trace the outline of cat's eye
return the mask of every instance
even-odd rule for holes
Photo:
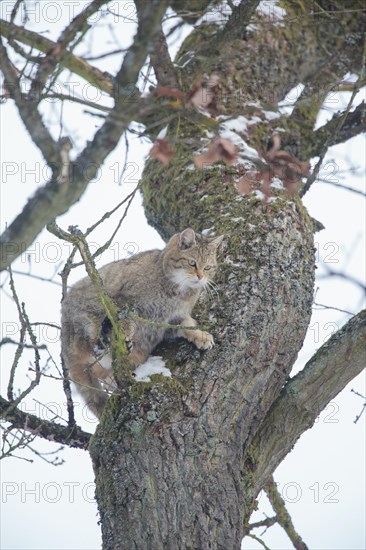
[[[196,262],[193,260],[188,260],[188,264],[193,267],[196,267]]]
[[[208,265],[209,266],[205,266],[204,269],[206,271],[208,271],[212,269],[212,266]]]

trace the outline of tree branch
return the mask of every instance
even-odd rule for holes
[[[65,50],[62,59],[62,66],[81,77],[88,82],[106,93],[111,94],[113,89],[113,77],[106,72],[104,72],[86,62],[85,60]],[[13,39],[21,42],[34,48],[46,54],[55,48],[56,43],[49,39],[35,32],[13,24],[0,18],[0,34],[9,40]]]
[[[174,88],[178,87],[176,72],[169,53],[165,35],[161,27],[160,30],[155,40],[153,50],[150,55],[151,63],[155,72],[156,78],[159,85]]]
[[[242,0],[238,5],[233,7],[232,12],[224,28],[218,36],[218,41],[221,42],[229,40],[232,41],[237,38],[243,37],[244,32],[256,10],[259,4],[259,0]]]
[[[121,67],[115,79],[114,88],[115,105],[106,118],[104,124],[96,133],[93,139],[77,158],[76,163],[82,172],[88,169],[90,165],[101,165],[106,157],[116,146],[121,136],[136,114],[135,100],[131,96],[131,85],[135,86],[141,69],[147,57],[151,50],[153,41],[160,27],[160,22],[168,4],[167,0],[153,0],[147,3],[142,2],[141,6],[137,3],[137,9],[139,21],[137,32],[134,38],[134,42],[124,57]]]
[[[255,459],[255,466],[257,481],[256,494],[261,490],[272,473],[292,448],[302,433],[313,425],[320,411],[356,376],[364,369],[365,365],[364,345],[366,336],[366,310],[363,310],[349,321],[322,346],[308,362],[303,370],[286,384],[279,397],[274,404],[252,442],[250,453]]]
[[[279,525],[283,528],[293,544],[296,550],[308,550],[308,548],[296,531],[292,522],[291,517],[286,508],[285,502],[278,491],[276,484],[272,476],[267,482],[264,489],[276,514],[276,519]]]
[[[11,423],[12,428],[26,431],[49,441],[60,443],[66,446],[87,450],[91,434],[84,431],[79,427],[75,425],[71,427],[69,426],[63,426],[52,421],[41,419],[34,415],[20,410],[19,408],[12,408],[12,403],[0,396],[0,417],[3,421]]]
[[[100,7],[110,0],[93,0],[90,4],[77,15],[64,30],[61,34],[59,39],[51,49],[47,53],[40,64],[36,75],[32,82],[30,93],[31,97],[35,96],[35,100],[39,102],[41,98],[41,94],[48,78],[65,55],[66,49],[76,36],[83,29],[88,29],[87,18],[94,14]]]
[[[11,97],[14,101],[18,109],[23,122],[27,129],[33,141],[39,148],[49,166],[59,165],[60,157],[57,144],[53,139],[49,131],[44,124],[41,115],[35,107],[34,102],[27,100],[25,96],[21,91],[18,73],[12,64],[8,56],[7,52],[0,37],[0,66],[5,78],[7,88]]]
[[[320,149],[319,144],[326,142],[331,146],[342,143],[355,136],[360,134],[366,130],[366,120],[365,103],[364,101],[351,112],[350,111],[344,119],[344,113],[334,115],[332,119],[327,123],[314,132],[314,137],[312,149],[310,149],[311,156],[314,156],[318,154]],[[343,117],[344,121],[341,127],[338,131],[336,131]]]
[[[1,236],[1,251],[0,270],[4,269],[29,246],[46,224],[69,209],[81,196],[110,152],[116,147],[122,134],[127,128],[136,114],[136,103],[130,100],[131,86],[135,86],[141,69],[152,46],[153,41],[160,27],[160,22],[167,5],[167,0],[162,1],[154,0],[147,3],[142,2],[142,7],[138,9],[139,19],[138,29],[133,44],[125,56],[120,69],[116,77],[114,90],[115,96],[115,105],[106,118],[105,122],[96,133],[93,140],[85,147],[71,167],[69,181],[63,181],[62,186],[53,180],[38,190],[34,196],[28,202],[23,210]]]

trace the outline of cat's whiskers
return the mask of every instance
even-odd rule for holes
[[[217,287],[217,286],[213,281],[208,279],[207,282],[207,288],[209,289],[212,296],[214,295],[218,295],[219,293]]]

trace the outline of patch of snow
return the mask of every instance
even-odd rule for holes
[[[147,382],[151,381],[150,376],[156,374],[161,374],[166,377],[171,377],[172,375],[170,370],[165,367],[165,363],[161,356],[150,356],[146,362],[136,368],[134,372],[134,377],[136,381],[143,382]]]
[[[239,263],[233,262],[230,257],[227,256],[225,259],[225,263],[226,263],[234,267],[241,267],[241,264]]]
[[[300,97],[302,93],[305,86],[301,83],[299,83],[288,92],[283,100],[279,104],[279,109],[280,113],[282,113],[290,115],[292,112],[296,102]]]
[[[213,234],[214,234],[215,230],[214,232],[214,226],[211,226],[213,227],[207,229],[203,229],[201,232],[201,234],[205,236],[209,236]]]
[[[203,24],[208,24],[206,23],[215,24],[221,28],[225,25],[232,12],[231,8],[225,3],[218,3],[220,4],[214,5],[207,10],[202,17],[197,20],[195,24],[196,28]]]
[[[270,187],[277,189],[284,189],[284,187],[283,183],[279,178],[275,177],[274,176],[270,185]]]
[[[263,192],[258,189],[257,188],[254,192],[254,194],[258,199],[263,201],[265,198],[265,196]]]
[[[182,63],[184,64],[180,64],[174,63],[174,67],[175,66],[179,68],[184,68],[193,58],[195,54],[195,52],[191,51],[189,51],[185,53],[184,57],[189,57]]]
[[[166,126],[161,130],[160,131],[157,136],[157,139],[162,139],[166,137],[168,129],[168,125]]]
[[[256,124],[257,123],[262,122],[261,118],[256,116],[253,116],[248,122],[247,124],[250,125]]]
[[[109,353],[99,358],[101,359],[98,359],[99,364],[105,369],[107,370],[111,370],[112,368],[112,358],[110,354]]]
[[[222,123],[222,127],[237,132],[245,132],[247,128],[248,123],[248,119],[241,115],[237,116],[239,117],[233,119],[229,119]]]
[[[232,218],[232,221],[235,222],[244,221],[244,218],[242,217],[238,217],[236,218]]]
[[[112,358],[109,352],[107,354],[105,348],[99,347],[95,345],[93,350],[95,355],[90,355],[90,356],[89,360],[91,364],[96,362],[96,358],[101,366],[105,369],[107,370],[111,370],[112,366]]]
[[[266,119],[266,120],[271,121],[280,117],[282,115],[278,112],[271,111],[267,111],[263,110],[262,112],[264,115]]]
[[[266,201],[263,199],[265,199],[265,195],[261,190],[257,189],[256,189],[253,194],[260,200],[267,203],[271,203],[276,201],[277,199],[277,197],[268,197]]]
[[[270,1],[261,1],[257,9],[262,15],[268,18],[272,21],[280,20],[284,18],[286,14],[286,10],[280,6],[278,2]]]
[[[239,155],[238,163],[241,164],[249,159],[245,159],[239,158],[241,154],[251,158],[255,158],[255,159],[259,158],[257,151],[253,148],[249,147],[243,139],[236,132],[225,127],[225,123],[224,123],[220,132],[220,136],[224,138],[229,140],[237,146]]]

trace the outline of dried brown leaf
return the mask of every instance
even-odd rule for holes
[[[161,86],[157,88],[155,94],[159,97],[170,97],[181,100],[185,100],[186,96],[186,94],[180,90],[176,88],[173,88]]]
[[[149,153],[150,158],[154,158],[163,164],[167,165],[174,155],[174,152],[172,147],[168,142],[163,139],[157,139]]]
[[[272,178],[274,176],[278,177],[283,183],[286,188],[291,194],[295,194],[298,190],[298,184],[303,176],[309,175],[310,169],[310,163],[301,160],[284,150],[280,150],[281,142],[280,135],[276,134],[271,138],[271,146],[267,152],[262,154],[269,165],[269,172]]]
[[[188,96],[188,105],[192,105],[195,109],[204,109],[208,111],[212,116],[216,116],[218,113],[217,97],[218,93],[219,78],[217,74],[212,74],[209,80],[206,84],[200,84],[197,82],[194,84]]]
[[[223,161],[229,164],[235,163],[237,159],[237,148],[235,144],[229,140],[225,138],[218,137],[209,143],[206,151],[200,155],[196,155],[193,160],[197,168],[203,169],[204,165],[210,165],[220,161]]]

